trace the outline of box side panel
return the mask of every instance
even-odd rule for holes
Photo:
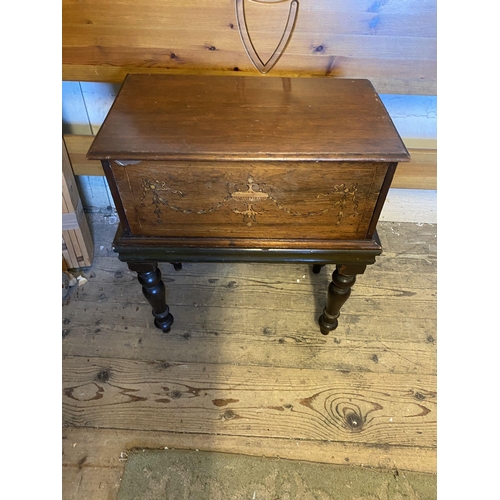
[[[301,239],[365,239],[375,206],[387,169],[387,163],[325,162],[280,163],[258,162],[227,163],[203,162],[132,162],[126,165],[111,160],[111,167],[132,235],[175,237],[247,238],[258,239],[280,238]]]

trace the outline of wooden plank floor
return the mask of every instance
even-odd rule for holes
[[[175,319],[171,333],[165,335],[153,326],[153,317],[134,274],[114,254],[110,245],[117,226],[107,216],[91,215],[90,219],[95,245],[94,265],[82,273],[89,281],[76,289],[62,311],[63,353],[63,499],[115,499],[128,450],[135,448],[175,448],[209,450],[338,464],[436,473],[436,225],[382,222],[378,229],[385,253],[357,281],[341,315],[338,329],[327,337],[320,334],[316,321],[322,310],[333,266],[326,266],[317,276],[308,265],[208,264],[187,264],[177,273],[169,263],[160,265],[167,288],[167,299]]]

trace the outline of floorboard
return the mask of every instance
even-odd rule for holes
[[[307,265],[209,264],[187,264],[178,272],[169,264],[160,265],[167,288],[167,299],[175,318],[173,330],[165,335],[154,327],[151,312],[134,274],[114,254],[110,245],[116,228],[116,218],[91,213],[90,219],[95,245],[94,265],[79,272],[88,282],[74,290],[62,310],[63,350],[63,498],[74,500],[89,498],[104,499],[115,498],[128,450],[135,448],[173,448],[210,450],[359,466],[436,473],[436,225],[382,222],[377,227],[385,252],[357,281],[341,315],[338,328],[327,337],[320,334],[316,320],[322,310],[333,266],[326,266],[316,276]]]

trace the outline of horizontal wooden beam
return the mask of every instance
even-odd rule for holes
[[[306,77],[339,76],[350,78],[366,78],[370,80],[377,91],[382,94],[425,95],[436,95],[437,89],[436,81],[433,76],[429,78],[420,75],[434,71],[435,61],[428,61],[421,64],[431,67],[417,69],[415,75],[402,75],[401,70],[399,75],[384,74],[384,67],[394,68],[395,62],[391,60],[383,61],[350,61],[346,58],[331,58],[324,63],[325,68],[289,69],[274,68],[269,76],[280,77]],[[129,65],[118,66],[110,64],[62,64],[62,81],[96,82],[103,83],[122,83],[127,74],[193,74],[216,75],[263,76],[250,65],[230,67],[224,69],[199,67],[183,68],[178,69],[141,67]],[[407,66],[422,66],[412,61],[400,62]],[[330,67],[336,65],[337,69],[334,73],[330,73]],[[340,65],[349,67],[349,69],[340,69]],[[370,66],[377,66],[373,72]]]
[[[392,188],[411,189],[428,189],[433,190],[437,189],[437,144],[435,140],[403,139],[411,155],[411,161],[407,163],[403,163],[399,164],[392,184]],[[64,135],[64,139],[75,175],[96,176],[103,176],[104,172],[99,161],[86,159],[86,154],[92,142],[94,136],[79,135]]]
[[[417,149],[409,148],[409,152],[411,156],[411,161],[407,163],[400,163],[397,168],[391,187],[393,188],[412,189],[429,189],[433,190],[437,189],[437,149]]]
[[[62,0],[62,80],[121,83],[127,73],[185,73],[261,75],[250,60],[241,41],[234,1],[192,0],[170,0],[167,6],[164,0],[148,0],[146,8],[135,0],[113,0],[97,1]],[[437,81],[437,53],[436,0],[385,2],[366,0],[300,0],[295,24],[288,44],[270,75],[275,76],[323,76],[370,79],[379,93],[436,95]],[[272,55],[282,35],[291,2],[261,4],[245,0],[246,23],[253,45],[264,61]]]

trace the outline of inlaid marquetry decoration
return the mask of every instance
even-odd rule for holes
[[[141,179],[142,193],[140,203],[145,207],[148,196],[155,208],[154,212],[157,217],[157,223],[162,223],[162,207],[166,207],[173,211],[187,215],[193,214],[198,215],[204,215],[212,213],[220,209],[228,202],[235,202],[237,206],[231,209],[233,213],[243,216],[241,221],[249,227],[257,222],[257,216],[265,216],[265,203],[272,203],[281,211],[293,217],[314,217],[334,212],[336,219],[335,224],[340,227],[345,218],[353,218],[359,216],[357,195],[358,187],[357,182],[350,185],[343,183],[334,186],[327,191],[316,195],[313,199],[330,198],[331,202],[328,207],[315,211],[303,211],[297,210],[280,202],[274,193],[273,187],[263,183],[256,183],[252,176],[248,176],[244,190],[232,184],[228,185],[228,194],[222,198],[214,205],[204,208],[180,208],[173,199],[188,199],[186,193],[168,186],[166,182],[161,180],[145,178]]]
[[[292,35],[297,17],[299,4],[298,0],[292,0],[289,7],[288,16],[284,30],[274,51],[266,63],[258,53],[252,40],[248,27],[245,9],[245,0],[235,0],[237,22],[243,45],[248,56],[255,67],[263,74],[268,73],[275,65],[282,55]],[[270,4],[289,2],[289,0],[246,0],[259,4],[267,4],[263,7],[268,9]]]

